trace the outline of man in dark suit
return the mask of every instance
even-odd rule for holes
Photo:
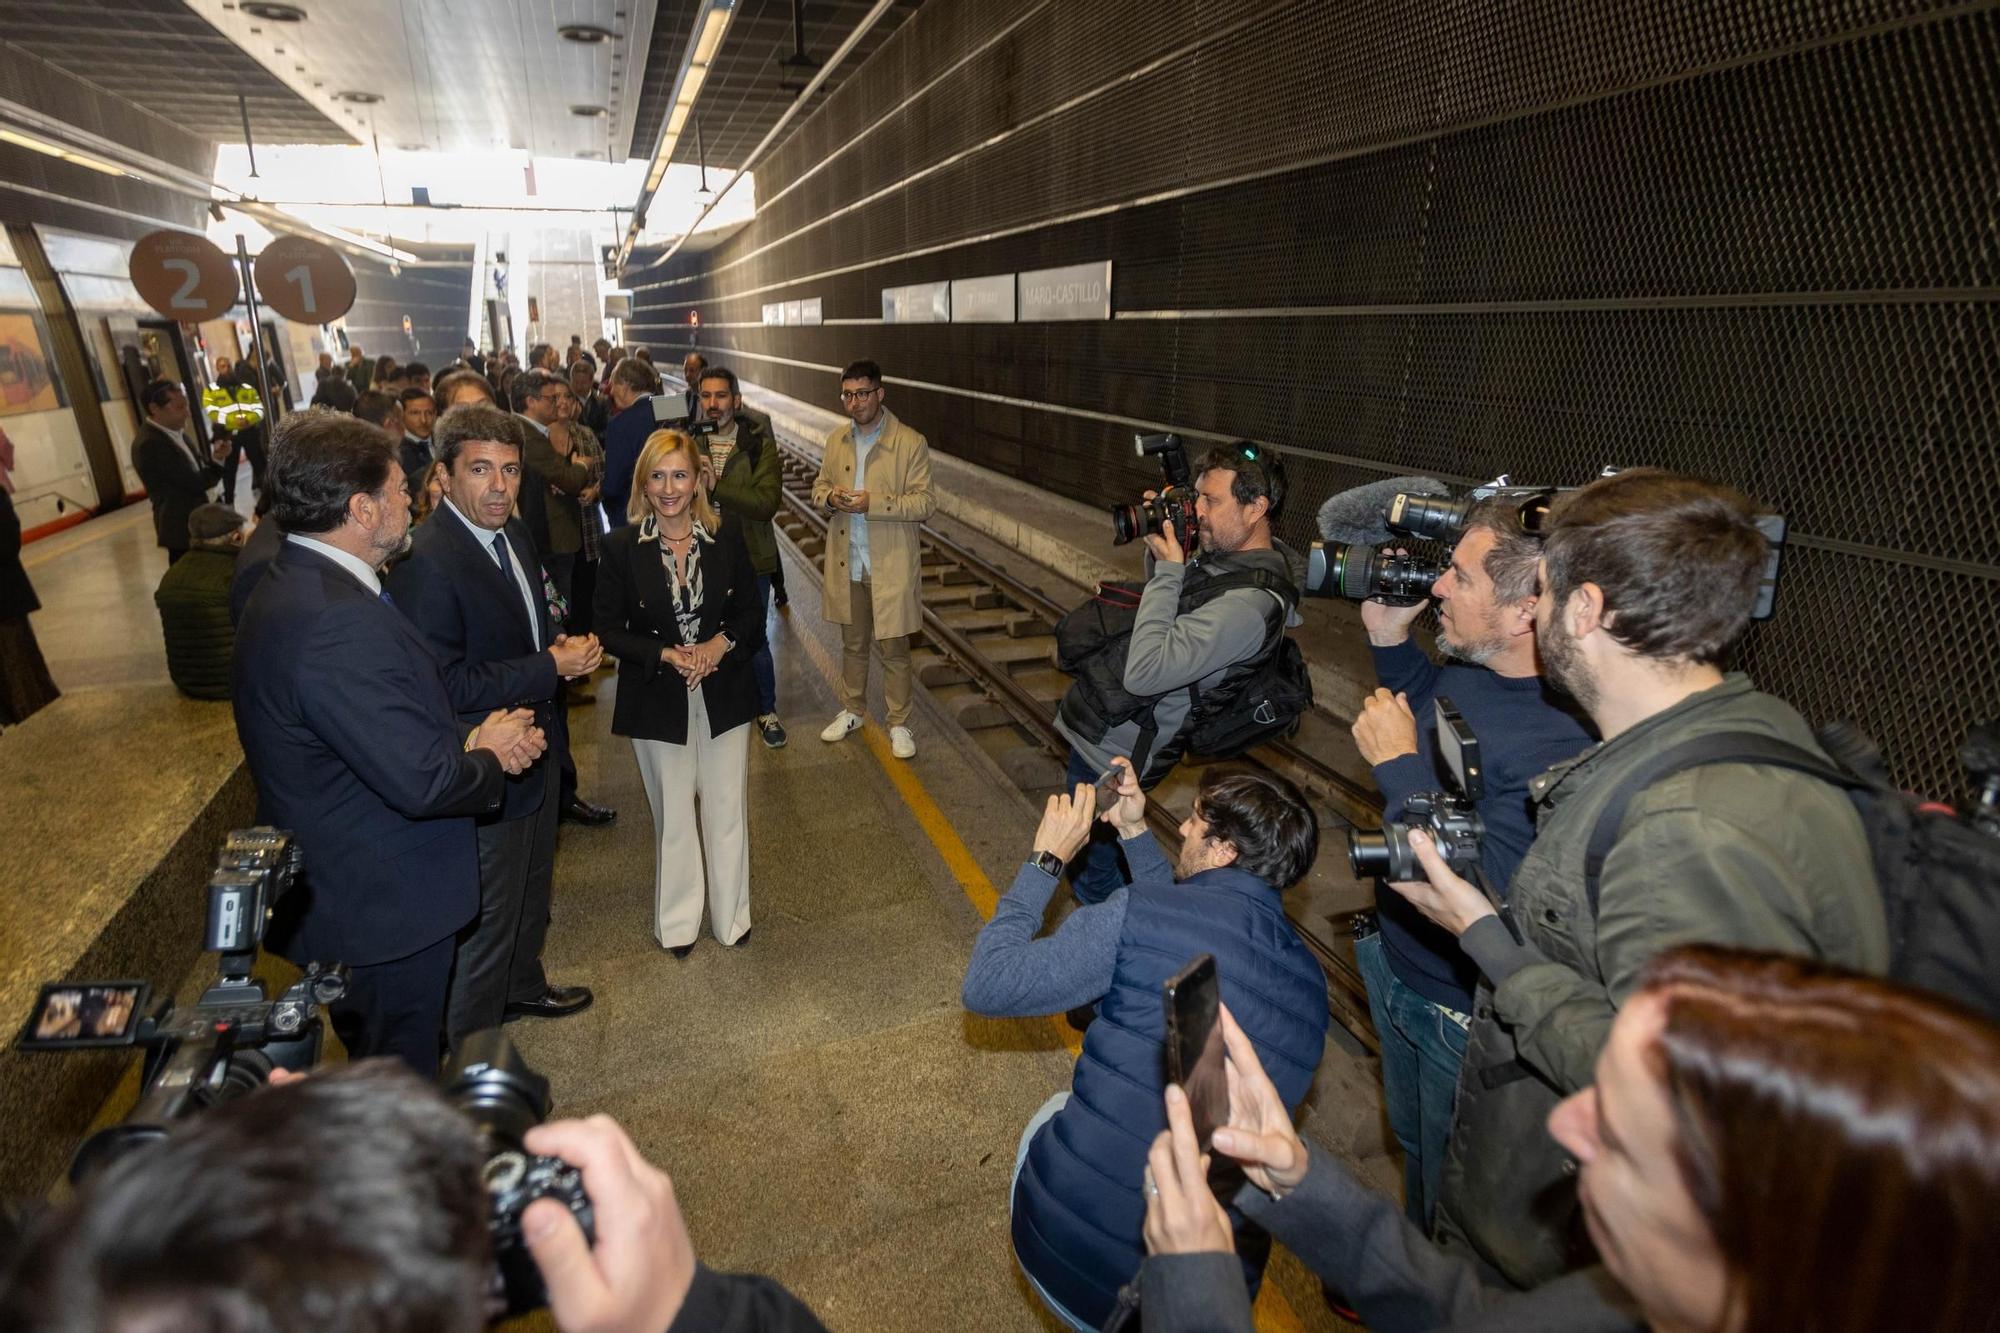
[[[557,1017],[579,1012],[593,999],[588,988],[551,986],[540,962],[549,916],[558,819],[558,772],[566,755],[566,734],[555,714],[554,700],[563,678],[588,675],[603,656],[595,636],[570,637],[553,631],[539,564],[524,523],[511,517],[524,472],[518,425],[496,408],[466,404],[446,412],[433,431],[433,445],[444,475],[444,494],[434,515],[416,530],[409,553],[388,578],[396,604],[429,641],[441,664],[448,694],[463,722],[516,703],[531,705],[551,747],[544,761],[509,780],[503,806],[478,822],[480,909],[476,924],[461,936],[447,1010],[447,1031],[454,1048],[467,1036],[516,1016]]]
[[[403,391],[400,397],[403,425],[403,432],[399,448],[399,457],[414,504],[419,497],[426,482],[434,458],[431,447],[431,440],[437,416],[437,406],[429,388],[412,387]]]
[[[406,544],[410,508],[391,438],[352,417],[301,412],[279,426],[269,478],[273,517],[289,535],[251,596],[238,631],[232,677],[235,719],[266,823],[293,830],[305,857],[302,881],[281,905],[272,947],[297,962],[345,963],[352,969],[346,996],[332,1006],[333,1027],[352,1058],[395,1054],[424,1076],[435,1075],[457,932],[479,911],[479,879],[474,817],[500,807],[507,774],[531,767],[546,745],[528,710],[494,710],[469,729],[457,723],[439,664],[422,636],[380,590],[377,568]]]
[[[153,514],[157,545],[167,550],[170,565],[186,553],[190,544],[188,519],[193,510],[209,502],[209,488],[224,475],[219,459],[227,456],[230,445],[226,439],[217,442],[213,461],[204,461],[183,433],[190,417],[189,404],[181,387],[170,380],[155,379],[143,389],[141,400],[148,419],[131,446],[132,464],[145,487]]]

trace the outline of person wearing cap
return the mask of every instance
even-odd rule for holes
[[[188,515],[188,553],[169,567],[154,595],[161,616],[169,676],[177,688],[190,698],[229,700],[234,637],[229,595],[239,553],[248,534],[247,518],[230,506],[210,502],[197,507]]]

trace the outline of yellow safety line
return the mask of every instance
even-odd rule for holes
[[[894,758],[887,736],[873,721],[865,721],[859,734],[982,919],[991,921],[1000,895],[908,762]],[[1263,1283],[1253,1309],[1255,1327],[1263,1333],[1304,1333],[1303,1323],[1273,1282]],[[837,697],[841,691],[841,673],[816,634],[794,630],[794,636]],[[1081,1037],[1060,1015],[1044,1019],[1073,1058],[1081,1053]],[[817,577],[818,571],[808,567],[803,572]]]

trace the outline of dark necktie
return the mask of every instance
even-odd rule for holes
[[[508,550],[508,546],[503,532],[494,534],[492,541],[492,547],[501,570],[511,587],[515,581],[512,561]]]
[[[393,608],[396,604],[389,591],[385,587],[380,589],[378,595],[380,600],[387,605]]]

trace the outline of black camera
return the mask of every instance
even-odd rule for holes
[[[528,1066],[501,1030],[490,1029],[467,1036],[439,1081],[446,1096],[475,1126],[487,1155],[483,1176],[490,1200],[489,1225],[495,1259],[492,1300],[510,1318],[538,1308],[547,1302],[543,1279],[522,1236],[521,1217],[527,1206],[539,1198],[552,1198],[567,1207],[594,1245],[594,1216],[578,1169],[556,1158],[528,1153],[523,1146],[524,1135],[547,1116],[550,1105],[548,1081]]]
[[[203,949],[219,955],[217,977],[183,1019],[175,1015],[171,1001],[148,1014],[149,984],[142,981],[46,982],[16,1044],[23,1050],[53,1051],[135,1045],[145,1050],[140,1099],[124,1122],[87,1137],[72,1159],[69,1178],[75,1183],[132,1147],[163,1137],[172,1122],[264,1085],[273,1068],[308,1069],[317,1061],[323,1032],[320,1007],[345,995],[348,974],[343,966],[310,965],[300,979],[274,1000],[251,974],[271,911],[290,889],[303,860],[289,833],[261,826],[227,834],[208,883]]]
[[[1183,552],[1191,554],[1198,546],[1199,528],[1191,467],[1182,439],[1174,434],[1135,436],[1135,454],[1158,457],[1167,485],[1154,498],[1110,506],[1114,530],[1113,544],[1123,545],[1149,533],[1175,532]]]
[[[1422,829],[1452,870],[1477,881],[1483,823],[1474,805],[1483,795],[1483,778],[1477,738],[1450,700],[1441,696],[1435,701],[1436,751],[1443,767],[1447,789],[1408,796],[1397,823],[1386,824],[1377,832],[1348,831],[1348,856],[1354,874],[1396,881],[1423,880],[1423,871],[1409,843],[1409,831]]]
[[[1402,493],[1393,496],[1385,517],[1386,526],[1394,533],[1411,538],[1436,540],[1454,545],[1463,534],[1474,510],[1487,500],[1506,501],[1526,534],[1540,536],[1556,498],[1576,488],[1514,486],[1504,474],[1493,482],[1475,488],[1460,496]],[[1612,475],[1617,469],[1607,469],[1603,475]]]
[[[1431,586],[1444,574],[1444,565],[1392,550],[1335,542],[1315,542],[1310,549],[1302,595],[1311,597],[1340,598],[1357,601],[1374,600],[1390,606],[1415,606],[1429,598]]]

